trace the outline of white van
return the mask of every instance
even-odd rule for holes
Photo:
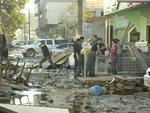
[[[27,45],[21,46],[21,49],[22,53],[26,53],[26,56],[29,57],[34,57],[36,53],[40,53],[41,52],[41,48],[40,50],[39,46],[42,42],[43,43],[47,46],[50,51],[53,49],[51,48],[53,48],[60,44],[65,43],[66,43],[66,40],[61,40],[47,39],[39,39],[37,40],[30,45]]]

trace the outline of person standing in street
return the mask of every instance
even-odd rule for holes
[[[1,42],[0,40],[1,48],[1,57],[2,59],[0,60],[8,60],[8,48],[7,41],[5,35],[0,34],[0,38]]]
[[[96,55],[100,56],[101,55],[100,46],[100,40],[99,37],[95,43],[93,43],[91,50],[91,52],[89,54],[87,60],[88,58],[87,65],[87,75],[90,77],[94,77],[95,75],[95,63]]]
[[[103,40],[104,39],[100,38],[100,44],[99,45],[102,57],[103,56],[105,56],[105,54],[106,48],[104,42],[103,44]]]
[[[96,36],[95,34],[91,39],[91,45],[94,45],[96,42],[98,38],[97,34]]]
[[[39,63],[39,68],[42,68],[42,63],[46,61],[47,59],[49,63],[50,63],[53,67],[54,65],[51,58],[51,54],[48,49],[46,45],[42,43],[38,46],[42,49],[41,50],[43,55],[43,57]]]
[[[74,62],[75,60],[74,66],[74,70],[75,76],[78,76],[79,60],[81,49],[81,44],[80,39],[77,39],[74,44],[73,46],[74,50]]]
[[[82,45],[84,41],[84,37],[82,36],[79,38],[81,43],[80,42],[81,48],[82,50]]]
[[[79,67],[78,71],[79,75],[83,74],[84,68],[84,53],[83,55],[80,51],[79,61],[78,65]],[[79,39],[80,39],[80,47],[81,51],[80,49],[81,52],[84,48],[83,49],[84,38],[82,35]]]
[[[112,47],[110,52],[111,56],[111,64],[112,74],[117,75],[117,54],[118,48],[117,44],[118,40],[117,39],[113,39],[112,42]]]

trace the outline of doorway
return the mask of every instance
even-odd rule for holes
[[[148,26],[147,27],[147,40],[149,44],[150,42],[150,25]]]

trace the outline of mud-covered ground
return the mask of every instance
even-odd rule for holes
[[[30,86],[28,94],[30,94],[30,92],[36,92],[31,96],[32,95],[29,96],[30,102],[26,101],[22,104],[28,105],[43,106],[61,108],[69,108],[71,113],[150,113],[150,92],[139,92],[132,95],[120,95],[112,94],[114,95],[107,94],[103,94],[99,96],[94,96],[89,94],[85,95],[81,95],[79,92],[84,88],[89,89],[89,87],[84,84],[78,79],[74,79],[74,75],[72,70],[63,68],[47,70],[42,70],[38,68],[34,69],[33,69],[28,85]],[[24,59],[26,60],[21,60],[21,62],[27,61],[30,66],[30,63],[33,64],[37,63],[39,59],[38,60],[34,59],[28,60],[30,59]]]
[[[34,90],[35,92],[37,91],[41,92],[40,94],[32,96],[34,97],[33,105],[42,106],[52,107],[63,108],[69,108],[71,112],[75,111],[75,113],[150,113],[150,92],[139,92],[132,95],[118,95],[114,94],[114,95],[107,94],[103,94],[99,96],[94,96],[89,94],[87,95],[82,95],[78,92],[84,88],[89,89],[89,87],[85,86],[82,82],[77,79],[74,79],[73,75],[73,71],[68,69],[56,69],[58,70],[54,70],[48,71],[42,70],[41,74],[36,74],[31,76],[29,84],[32,86],[31,91]],[[48,74],[42,74],[42,72]],[[35,71],[38,72],[38,71],[39,70]],[[33,73],[35,72],[34,70]]]

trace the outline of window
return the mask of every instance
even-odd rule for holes
[[[36,40],[33,44],[33,45],[37,45],[43,43],[41,44],[45,44],[45,40]]]
[[[41,40],[40,43],[45,44],[45,40]]]
[[[55,44],[58,45],[63,43],[67,43],[67,40],[55,40]]]
[[[47,40],[47,45],[52,45],[52,43],[53,45],[52,40]]]
[[[149,44],[150,42],[150,26],[147,26],[147,40]]]
[[[69,47],[73,46],[73,44],[69,44]]]
[[[64,45],[60,45],[55,48],[59,49],[62,49],[67,48],[68,44],[62,44]]]

